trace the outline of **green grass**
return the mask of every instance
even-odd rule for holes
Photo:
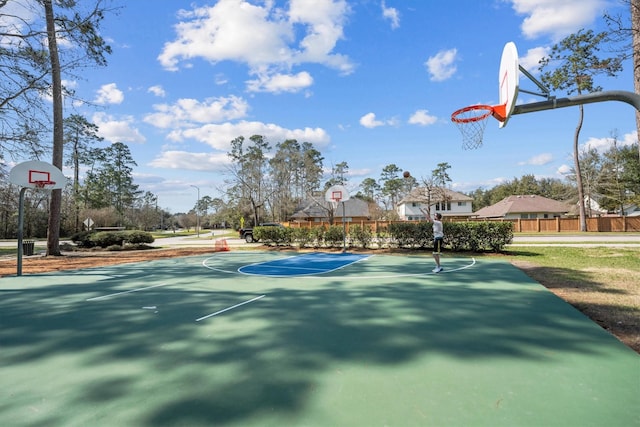
[[[640,272],[640,248],[610,248],[605,246],[595,247],[582,247],[534,246],[532,247],[520,248],[514,247],[509,249],[506,255],[520,260],[532,262],[544,266],[560,268],[576,269],[587,268],[620,268],[629,269]]]

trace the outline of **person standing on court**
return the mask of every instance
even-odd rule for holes
[[[436,268],[432,270],[435,273],[440,273],[443,269],[440,263],[440,256],[442,248],[444,235],[443,229],[442,216],[439,212],[435,214],[435,219],[432,219],[428,211],[426,212],[427,220],[433,222],[433,257],[436,263]]]

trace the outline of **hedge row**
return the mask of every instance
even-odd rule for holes
[[[154,243],[154,237],[148,232],[137,230],[125,230],[123,231],[79,232],[70,238],[77,246],[85,248],[99,247],[104,248],[115,247],[117,246],[122,247],[126,244],[131,245],[140,245]]]
[[[402,248],[425,249],[432,247],[433,238],[432,223],[427,222],[417,223],[394,223],[383,229],[374,234],[370,226],[350,225],[346,241],[347,247],[370,248]],[[475,252],[488,251],[501,252],[506,245],[512,242],[513,236],[512,224],[507,222],[444,222],[444,246],[453,251],[470,251]],[[343,225],[334,225],[327,227],[301,228],[273,227],[255,227],[253,232],[255,238],[268,245],[278,245],[320,248],[322,247],[337,248],[342,247],[345,240]]]

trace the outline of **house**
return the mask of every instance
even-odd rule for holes
[[[352,197],[344,202],[340,202],[336,208],[333,207],[331,202],[327,202],[324,198],[312,199],[308,199],[303,201],[299,204],[291,218],[294,221],[323,222],[329,222],[332,215],[335,223],[341,223],[344,217],[344,222],[368,221],[370,218],[369,206],[367,202],[356,197]]]
[[[548,218],[552,218],[565,216],[572,209],[572,205],[537,195],[514,195],[505,198],[496,204],[479,209],[474,215],[479,218],[525,219]]]
[[[432,215],[437,212],[441,213],[444,217],[468,217],[472,215],[472,198],[461,193],[456,192],[449,189],[440,189],[432,190],[430,195],[425,187],[419,187],[414,189],[397,204],[396,210],[401,220],[426,220],[426,214],[428,210]],[[428,208],[430,203],[430,210]]]
[[[588,217],[600,216],[612,215],[629,216],[633,217],[636,216],[640,216],[640,206],[633,204],[624,204],[621,208],[619,207],[612,211],[607,212],[607,210],[601,207],[599,203],[594,199],[589,197],[585,197],[585,205],[586,213]],[[574,214],[578,215],[578,208],[576,205],[575,209],[576,213]]]

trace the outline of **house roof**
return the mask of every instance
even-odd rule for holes
[[[508,214],[531,213],[546,213],[563,214],[571,211],[571,205],[541,196],[535,195],[516,195],[508,197],[493,205],[485,207],[475,212],[475,216],[487,218],[495,218],[504,217]]]
[[[419,187],[414,189],[408,194],[400,200],[399,204],[418,202],[428,202],[427,191],[426,187]],[[461,201],[472,201],[473,198],[458,192],[448,189],[444,189],[445,199],[456,202]],[[442,189],[438,189],[437,191],[432,191],[431,199],[431,203],[436,203],[442,199],[441,194]]]
[[[308,199],[301,202],[292,216],[292,218],[304,218],[308,217],[315,218],[325,218],[329,216],[328,212],[333,209],[330,202],[328,202],[323,199]],[[339,203],[338,207],[334,211],[334,216],[339,217],[343,217],[343,205],[345,210],[344,215],[346,217],[368,217],[370,216],[368,203],[362,200],[354,197],[343,203]]]

